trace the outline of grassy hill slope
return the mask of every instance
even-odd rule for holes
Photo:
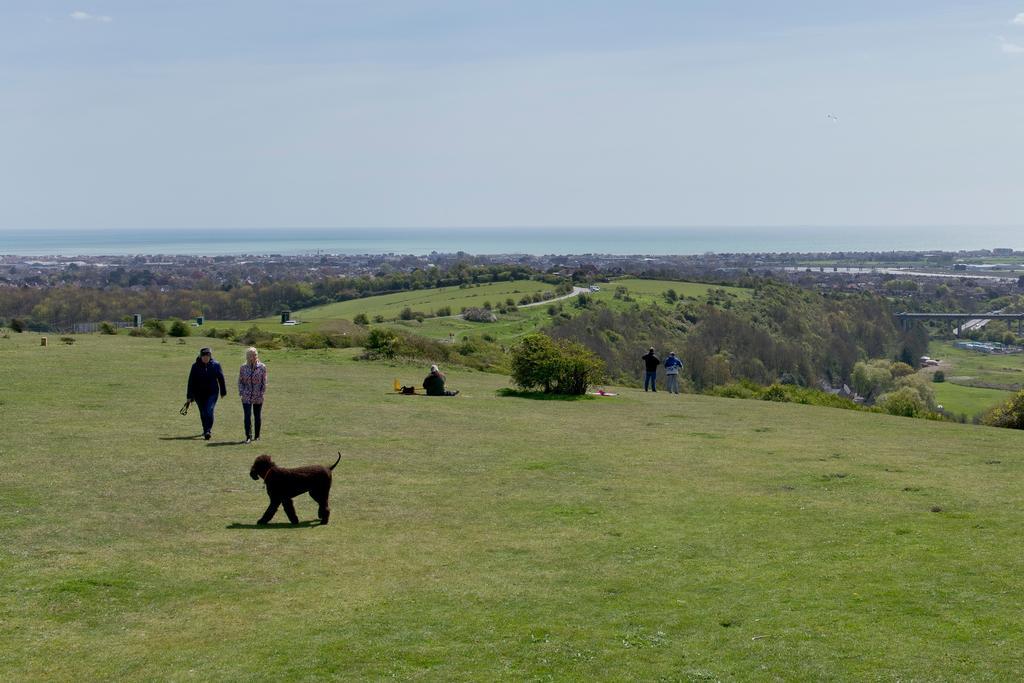
[[[510,343],[522,336],[536,331],[550,322],[548,303],[520,308],[516,311],[499,315],[499,321],[492,323],[469,322],[453,316],[402,321],[397,318],[403,309],[430,314],[447,306],[455,315],[464,307],[482,307],[486,301],[496,308],[511,298],[516,304],[526,295],[553,293],[556,286],[539,281],[520,280],[508,282],[485,283],[464,288],[452,287],[406,291],[356,299],[293,311],[291,316],[303,324],[294,327],[281,325],[279,316],[270,316],[247,321],[209,320],[206,327],[245,329],[254,325],[262,329],[281,333],[317,331],[322,332],[351,332],[352,326],[341,325],[340,321],[350,321],[360,312],[371,319],[378,315],[386,319],[385,326],[404,330],[433,339],[448,339],[450,335],[458,337],[475,334],[487,334],[505,343]],[[601,290],[592,297],[619,309],[627,304],[615,299],[614,292],[617,287],[626,287],[632,300],[643,303],[654,301],[664,303],[663,293],[672,288],[679,296],[705,297],[710,290],[721,290],[738,299],[750,298],[749,290],[698,283],[627,278],[601,284]],[[572,299],[562,299],[553,303],[571,309]]]
[[[905,679],[1018,680],[1024,675],[1018,596],[1024,586],[1021,542],[1024,473],[1020,432],[784,404],[622,390],[620,397],[577,401],[537,401],[497,396],[506,379],[492,374],[453,372],[448,383],[464,393],[453,400],[390,395],[391,380],[419,381],[424,368],[356,362],[352,351],[267,351],[270,380],[263,442],[241,446],[241,411],[233,390],[220,405],[212,442],[197,441],[198,416],[178,416],[187,372],[199,345],[211,342],[231,381],[243,349],[217,340],[170,341],[94,336],[41,348],[36,335],[0,338],[0,373],[5,379],[0,426],[0,675],[6,680],[292,680],[418,678],[437,680],[684,680]],[[263,487],[246,476],[254,455],[269,452],[280,465],[332,462],[338,449],[345,455],[336,472],[331,525],[276,526],[252,528],[267,503]],[[306,497],[296,500],[301,519],[314,519],[315,505]]]

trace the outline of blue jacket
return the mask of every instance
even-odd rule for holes
[[[190,371],[187,388],[187,399],[196,401],[217,395],[219,390],[220,397],[225,397],[227,392],[224,376],[220,364],[212,359],[205,365],[198,356]]]
[[[683,364],[681,360],[677,357],[673,356],[668,356],[664,362],[664,366],[669,374],[677,374],[678,371],[674,373],[670,371],[674,368],[682,368]]]

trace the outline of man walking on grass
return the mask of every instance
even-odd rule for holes
[[[649,386],[651,391],[656,392],[656,380],[657,368],[661,363],[660,359],[656,356],[654,347],[650,347],[649,352],[645,355],[641,357],[645,365],[644,391],[647,392]]]
[[[679,373],[683,365],[682,361],[676,357],[675,352],[670,352],[664,364],[666,375],[666,390],[670,393],[679,394]]]

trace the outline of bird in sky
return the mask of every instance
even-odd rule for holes
[[[827,113],[827,118],[832,121],[837,123],[839,120],[837,116],[831,113],[829,113],[828,115]]]

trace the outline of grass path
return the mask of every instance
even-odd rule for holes
[[[183,345],[125,337],[80,336],[75,344],[42,346],[28,334],[0,340],[0,415],[0,675],[5,680],[233,681],[328,680],[1020,680],[1024,675],[1018,596],[1024,587],[1024,553],[1020,553],[1024,483],[1022,433],[803,406],[622,390],[618,398],[545,402],[497,396],[506,379],[486,373],[452,373],[449,383],[464,393],[453,400],[390,395],[391,380],[418,381],[423,368],[356,362],[351,351],[270,351],[265,354],[270,376],[264,441],[256,448],[241,445],[241,411],[233,394],[219,406],[213,442],[197,441],[198,417],[180,417],[186,373],[200,343],[210,343],[231,376],[241,361],[241,347],[204,339]],[[330,526],[250,528],[266,504],[262,487],[246,475],[253,456],[266,451],[283,465],[331,461],[340,449]],[[296,502],[301,519],[314,519],[315,505],[306,497]]]

